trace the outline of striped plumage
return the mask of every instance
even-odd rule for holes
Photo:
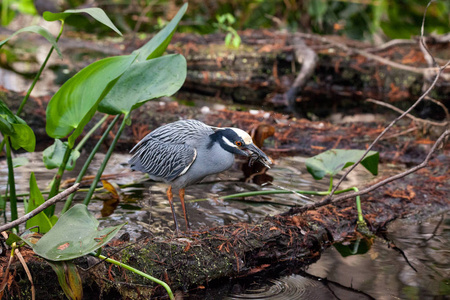
[[[200,181],[208,175],[219,173],[228,169],[233,165],[235,154],[248,156],[252,154],[257,155],[260,160],[270,163],[270,159],[258,148],[254,145],[250,136],[245,132],[236,128],[222,128],[212,127],[196,120],[182,120],[173,123],[167,124],[156,129],[145,137],[130,151],[135,153],[129,162],[132,169],[148,173],[151,179],[158,181],[163,181],[170,184],[167,194],[172,211],[177,231],[178,227],[172,203],[172,187],[180,190],[180,199],[182,204],[186,222],[188,226],[184,203],[184,188],[192,184]]]

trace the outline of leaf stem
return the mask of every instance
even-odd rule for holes
[[[16,190],[15,186],[14,169],[12,160],[11,147],[11,141],[9,136],[5,136],[6,144],[6,154],[8,170],[8,182],[10,189],[10,203],[11,217],[11,221],[18,219],[17,204]],[[13,227],[17,233],[18,230],[18,226]]]
[[[333,178],[334,177],[330,176],[330,183],[328,191],[328,194],[331,193],[333,186]]]
[[[109,160],[120,137],[124,129],[126,124],[129,117],[129,114],[125,114],[124,116],[121,124],[111,145],[110,146],[100,167],[95,178],[92,183],[90,188],[83,202],[83,204],[88,205],[90,202],[91,198],[103,172],[107,164],[108,160]]]
[[[77,145],[73,150],[80,151],[81,149],[87,141],[92,135],[106,120],[106,119],[110,116],[106,114],[91,128]]]
[[[358,216],[358,222],[364,222],[364,220],[362,210],[360,197],[358,194],[356,197],[356,204]],[[356,191],[354,192],[359,192],[359,189],[357,187],[353,187],[352,190]]]
[[[20,105],[16,113],[17,116],[21,113],[29,97],[46,65],[54,49],[53,45],[49,51],[46,58],[45,59],[34,79],[32,83]],[[59,33],[55,40],[57,43],[59,39],[62,34],[64,25],[64,20],[61,20],[61,25]]]
[[[265,195],[280,194],[292,194],[296,193],[310,195],[315,195],[324,196],[329,194],[329,191],[309,191],[299,190],[295,191],[287,190],[262,190],[264,191],[259,191],[245,192],[234,194],[222,196],[218,197],[218,199],[224,200],[229,199],[246,197],[253,196]],[[349,189],[340,190],[335,192],[334,194],[338,194],[347,192],[353,190],[353,188],[347,188]],[[208,199],[197,199],[188,201],[189,202],[195,202],[204,201]]]
[[[100,254],[91,253],[91,255],[95,256],[101,259],[118,266],[135,273],[156,283],[164,287],[166,290],[171,300],[175,299],[173,294],[169,286],[164,282],[156,278],[136,269],[128,265],[115,260],[104,256]]]
[[[90,154],[77,177],[75,183],[78,183],[82,181],[82,179],[86,173],[89,166],[93,159],[95,155],[98,151],[100,147],[103,143],[106,138],[109,134],[115,124],[116,124],[120,117],[120,115],[117,115],[110,124],[101,137]],[[73,193],[68,197],[62,210],[61,215],[67,211],[70,207],[74,197],[75,193]],[[102,121],[108,117],[108,115],[107,115],[100,121]],[[94,188],[96,185],[95,183]]]
[[[70,157],[72,150],[69,146],[67,146],[63,159],[57,173],[54,178],[54,179],[48,198],[49,199],[53,197],[57,194],[58,194],[60,185],[62,178],[64,172],[68,161]],[[50,217],[54,215],[55,205],[51,205],[53,206],[48,207],[45,211],[45,212],[49,218]]]

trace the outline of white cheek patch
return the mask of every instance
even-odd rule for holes
[[[236,148],[238,147],[224,136],[222,136],[223,141],[228,145],[232,147]]]
[[[245,144],[246,145],[252,144],[253,142],[251,136],[246,132],[245,131],[238,128],[232,128],[236,133],[239,137],[241,137]]]

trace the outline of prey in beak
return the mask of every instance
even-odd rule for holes
[[[249,166],[251,166],[257,161],[261,162],[263,165],[270,169],[270,164],[272,164],[273,163],[269,157],[261,150],[255,145],[252,143],[248,145],[247,145],[245,150],[250,158],[249,162]]]

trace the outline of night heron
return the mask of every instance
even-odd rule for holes
[[[272,163],[268,156],[253,144],[252,138],[243,130],[236,128],[221,128],[209,126],[197,120],[183,120],[167,124],[156,129],[144,137],[130,152],[134,154],[129,162],[132,170],[137,170],[148,174],[152,180],[163,181],[169,184],[167,194],[177,232],[179,232],[178,224],[174,210],[172,188],[178,189],[187,229],[189,229],[189,224],[186,212],[184,197],[186,187],[200,181],[209,175],[220,173],[230,168],[234,164],[235,154],[250,157],[250,162],[258,160],[268,167]]]

